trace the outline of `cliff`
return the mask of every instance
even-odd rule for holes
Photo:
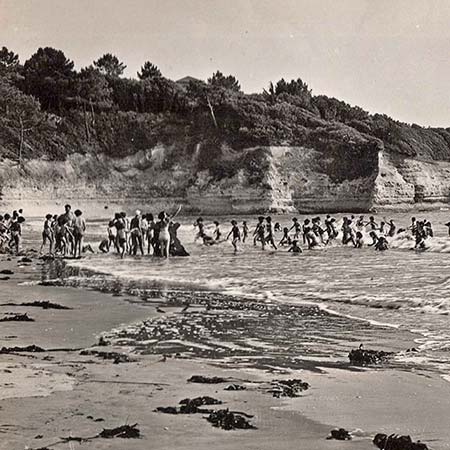
[[[370,115],[359,108],[323,96],[312,97],[309,91],[300,95],[282,94],[247,95],[223,89],[208,94],[209,106],[202,103],[203,97],[197,97],[193,104],[189,97],[178,112],[143,113],[132,111],[101,111],[88,113],[70,109],[61,115],[38,112],[38,123],[26,136],[20,160],[13,156],[17,148],[17,130],[10,127],[10,118],[0,130],[0,211],[23,207],[30,215],[57,211],[66,201],[85,209],[92,215],[104,215],[105,209],[130,211],[137,207],[154,212],[182,203],[185,212],[208,214],[237,214],[267,212],[355,212],[386,208],[404,209],[427,206],[431,207],[450,202],[450,130],[425,128],[400,123],[381,115]]]

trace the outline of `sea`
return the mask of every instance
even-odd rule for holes
[[[360,249],[341,245],[339,237],[330,245],[309,250],[305,248],[302,254],[287,253],[287,246],[262,251],[259,245],[254,246],[251,234],[256,223],[256,216],[239,216],[235,218],[241,225],[244,220],[250,225],[250,235],[246,243],[241,243],[238,253],[234,253],[230,240],[211,246],[206,246],[196,239],[195,217],[176,217],[181,226],[177,234],[191,256],[165,259],[143,256],[119,258],[116,252],[89,254],[79,260],[66,260],[69,266],[80,269],[75,277],[95,273],[96,279],[116,280],[128,283],[155,285],[164,290],[220,293],[231,297],[248,299],[264,303],[289,305],[314,305],[330,314],[358,322],[368,323],[375,328],[394,330],[414,332],[418,363],[439,373],[450,382],[450,238],[446,224],[450,219],[450,210],[443,209],[439,211],[414,211],[406,213],[389,213],[376,215],[376,221],[393,219],[398,228],[408,228],[411,216],[432,221],[435,237],[428,239],[426,251],[414,251],[414,240],[406,232],[389,239],[389,250],[380,253],[367,245]],[[106,237],[107,222],[110,218],[106,216],[89,219],[87,240],[97,252],[101,238]],[[208,232],[212,234],[213,229],[212,220],[218,220],[225,238],[230,229],[232,217],[204,217]],[[28,221],[26,229],[36,235],[42,226],[42,219],[34,218]],[[292,215],[271,216],[284,227],[292,225]],[[339,225],[343,216],[352,214],[339,214],[335,216]],[[297,218],[302,222],[306,216],[299,214]],[[281,241],[282,233],[276,236]]]

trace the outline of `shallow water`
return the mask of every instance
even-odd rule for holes
[[[198,242],[194,242],[195,230],[192,224],[193,218],[180,219],[182,226],[178,235],[192,256],[188,258],[173,258],[166,260],[144,257],[119,259],[116,254],[88,256],[71,264],[123,280],[134,281],[157,281],[168,288],[177,286],[194,290],[203,289],[262,300],[287,303],[313,303],[339,314],[419,332],[417,343],[424,351],[421,356],[424,361],[445,372],[450,368],[450,264],[450,239],[447,235],[447,229],[443,224],[449,221],[450,211],[422,212],[391,215],[398,227],[408,227],[411,214],[420,219],[425,217],[433,222],[435,237],[427,242],[429,249],[421,253],[411,250],[415,242],[402,235],[392,240],[391,249],[385,252],[377,252],[370,248],[357,249],[342,246],[338,241],[331,246],[307,251],[300,255],[294,255],[286,252],[286,248],[262,251],[250,241],[242,245],[239,253],[235,255],[229,242],[207,247]],[[101,219],[89,223],[90,240],[97,246],[107,223]],[[282,226],[290,226],[291,217],[279,216],[273,219],[280,222]],[[228,232],[230,218],[220,218],[223,234]],[[255,218],[239,218],[240,222],[246,219],[251,227],[255,225]],[[32,229],[37,229],[39,222],[31,221]]]

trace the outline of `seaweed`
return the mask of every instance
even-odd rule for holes
[[[34,352],[32,353],[39,352],[45,352],[46,350],[40,347],[33,344],[25,347],[4,347],[0,349],[0,354],[6,354],[24,352]]]
[[[290,397],[292,398],[301,396],[299,394],[309,388],[309,384],[306,382],[304,382],[300,379],[289,379],[285,380],[276,380],[272,381],[271,385],[272,387],[267,391],[272,393],[273,397],[277,398],[284,397]]]
[[[84,356],[88,355],[91,355],[96,356],[105,360],[113,360],[114,364],[134,362],[135,361],[128,356],[128,355],[116,352],[108,352],[93,350],[82,350],[79,354]]]
[[[225,430],[242,429],[256,429],[256,427],[248,421],[246,417],[253,417],[246,414],[236,412],[232,412],[227,409],[223,409],[221,410],[217,410],[211,413],[206,419],[215,427],[221,428]]]
[[[192,375],[190,379],[186,380],[189,382],[196,383],[214,384],[218,384],[226,382],[227,380],[221,377],[215,377],[217,376],[211,377],[207,377],[200,375]]]
[[[246,387],[242,385],[234,384],[230,384],[224,388],[224,390],[231,391],[246,390]]]
[[[133,425],[123,425],[115,428],[109,429],[105,429],[97,436],[108,439],[113,438],[140,438],[140,431],[137,427],[137,423]]]
[[[376,350],[365,349],[361,346],[357,349],[351,350],[348,356],[350,363],[357,365],[372,365],[379,364],[385,361],[391,357],[395,353]]]
[[[404,435],[397,435],[393,434],[389,435],[389,436],[383,433],[379,433],[374,437],[373,442],[380,450],[428,450],[427,445],[419,441],[413,442],[410,436]]]
[[[18,321],[23,322],[34,322],[34,318],[29,317],[27,313],[19,314],[21,313],[7,313],[6,317],[0,318],[0,322]]]
[[[216,399],[208,396],[205,396],[192,399],[187,398],[180,401],[179,404],[182,406],[176,407],[157,407],[155,411],[170,414],[194,414],[198,413],[207,414],[213,413],[211,409],[203,409],[198,407],[205,405],[215,405],[222,404],[222,401]]]
[[[330,440],[334,439],[335,440],[351,440],[352,438],[351,434],[346,430],[343,428],[338,428],[340,429],[335,429],[331,430],[330,435],[326,439]]]

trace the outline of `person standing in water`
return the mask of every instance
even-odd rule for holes
[[[242,231],[243,237],[242,241],[244,244],[248,236],[249,229],[246,221],[243,221],[242,226]]]
[[[289,232],[293,230],[294,230],[294,234],[293,238],[294,240],[298,240],[300,236],[301,232],[301,227],[296,217],[295,216],[292,220],[293,224],[289,230]]]
[[[227,241],[232,234],[232,244],[234,248],[235,255],[238,251],[238,243],[241,239],[241,235],[240,230],[235,219],[231,221],[232,228],[227,237]]]
[[[253,234],[254,236],[254,246],[256,246],[257,245],[257,241],[261,241],[263,251],[265,248],[265,234],[264,217],[260,216],[258,218],[258,222],[255,229]]]
[[[49,244],[49,254],[52,255],[53,253],[54,238],[52,226],[52,218],[53,218],[52,214],[47,214],[44,223],[42,235],[42,243],[39,252],[40,255],[48,240]]]
[[[277,251],[277,247],[274,241],[274,229],[271,217],[269,216],[267,217],[266,218],[266,230],[267,234],[265,238],[265,242],[270,245]]]
[[[220,225],[218,221],[215,221],[213,222],[215,227],[213,234],[214,239],[216,242],[220,241],[220,239],[222,234],[220,229]]]
[[[169,229],[170,224],[172,220],[181,210],[181,205],[175,214],[170,216],[164,211],[160,212],[158,216],[159,220],[159,236],[158,236],[160,248],[161,256],[169,259],[170,253],[170,247],[171,241]]]
[[[75,218],[73,224],[74,249],[73,254],[74,258],[81,258],[83,239],[85,234],[86,228],[86,223],[82,215],[82,211],[78,209],[74,212]]]

